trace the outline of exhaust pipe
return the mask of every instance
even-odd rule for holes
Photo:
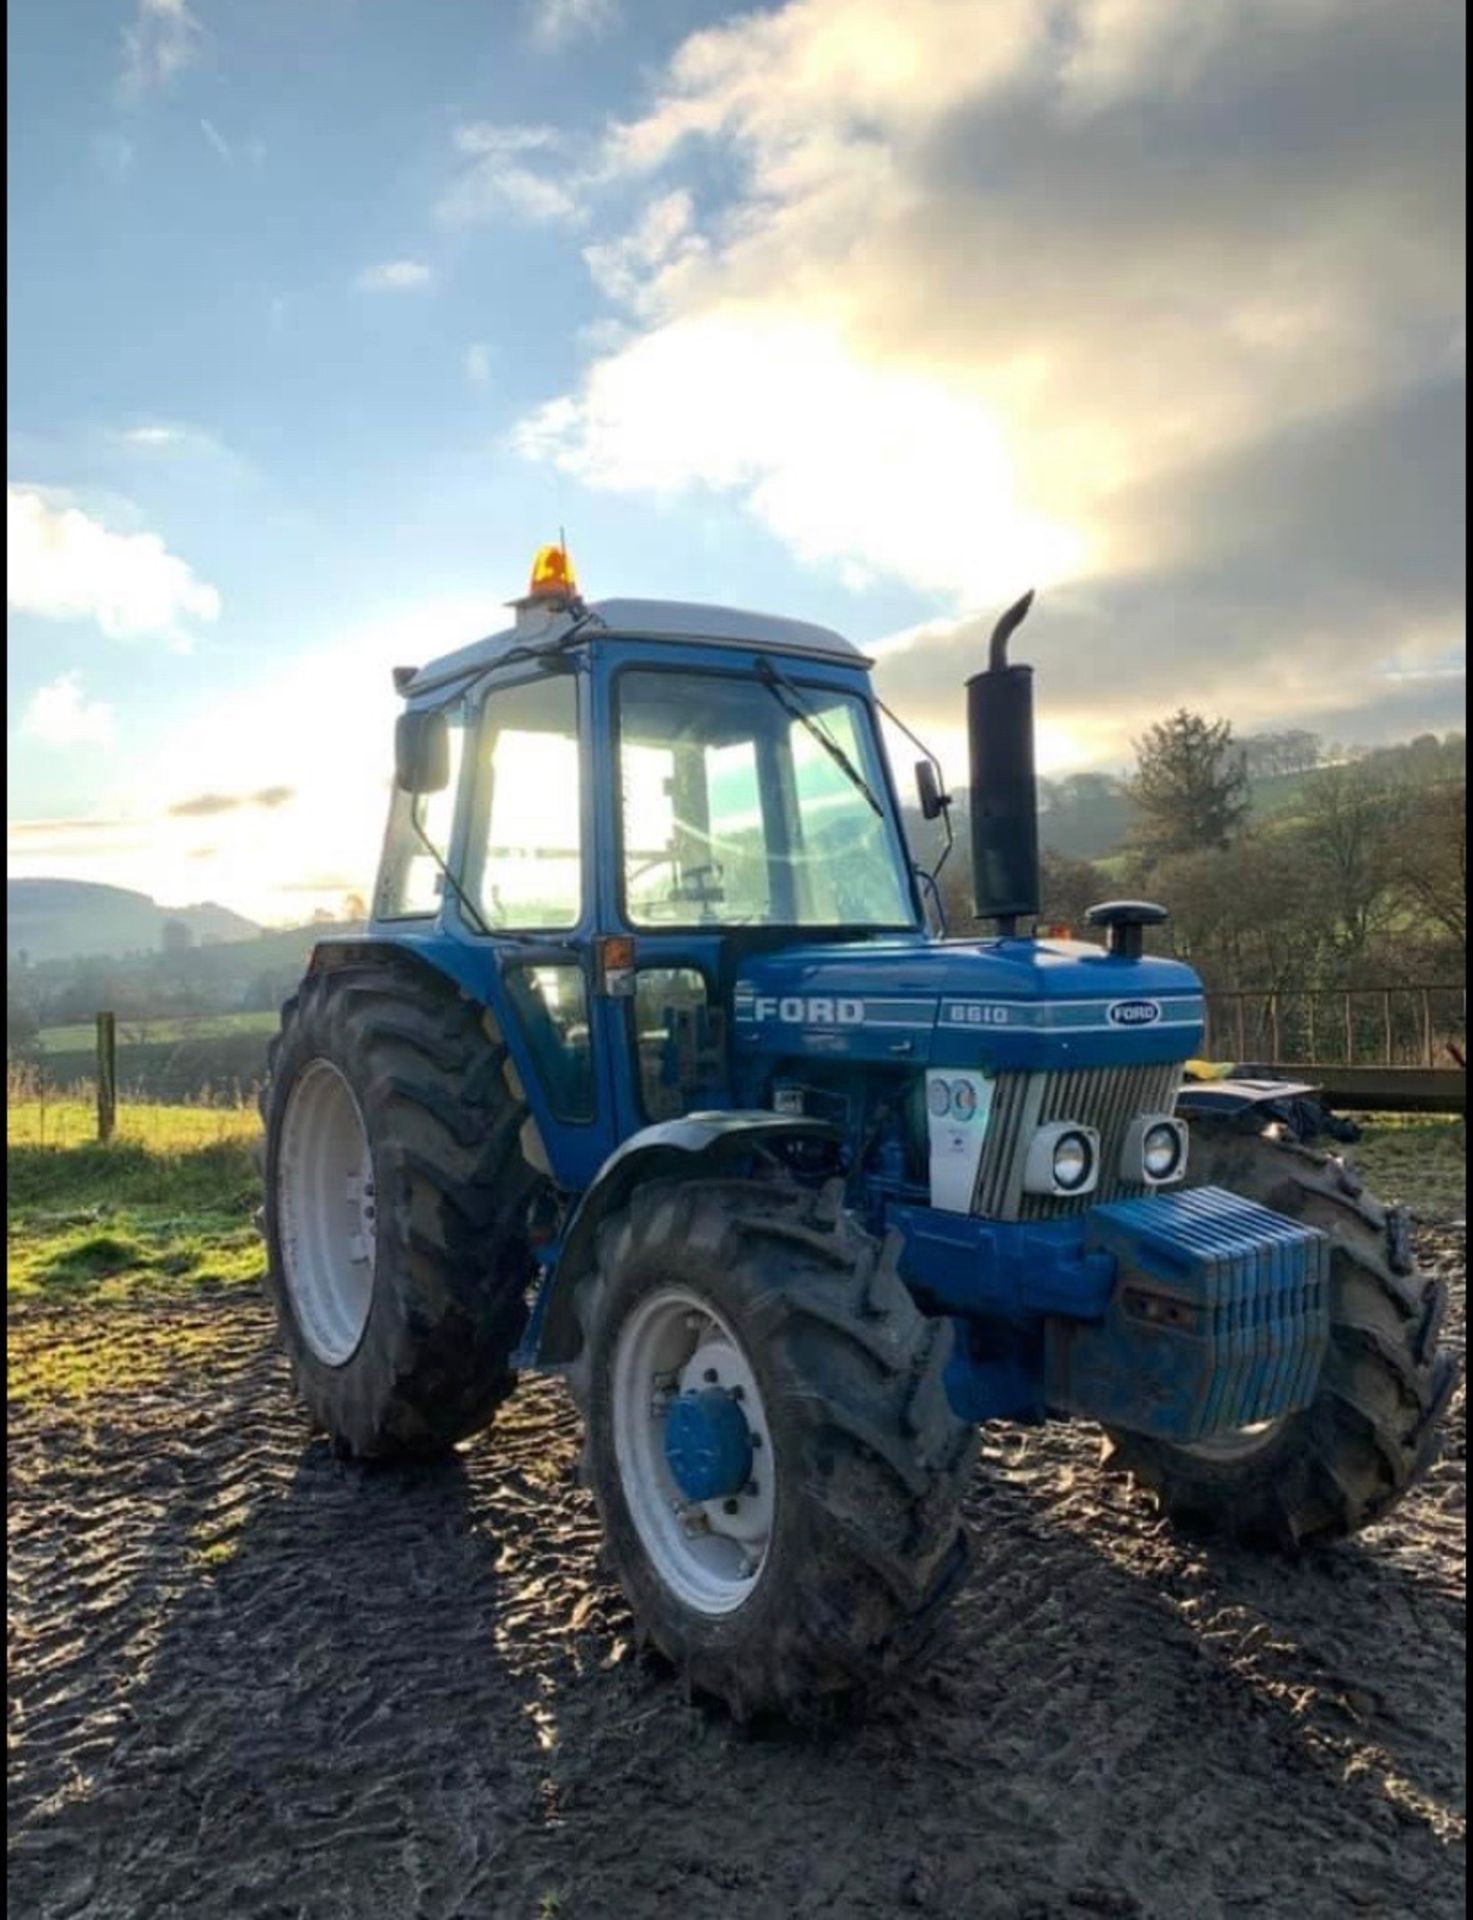
[[[970,786],[971,857],[976,918],[996,921],[1001,936],[1015,935],[1020,918],[1039,915],[1041,900],[1033,710],[1033,668],[1007,662],[1007,645],[1034,600],[1032,589],[1000,617],[991,637],[988,668],[967,681]]]

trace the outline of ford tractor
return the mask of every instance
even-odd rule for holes
[[[982,1423],[1075,1419],[1103,1428],[1105,1467],[1130,1475],[1176,1525],[1289,1548],[1350,1533],[1386,1515],[1429,1463],[1456,1369],[1438,1347],[1445,1287],[1415,1268],[1405,1216],[1373,1202],[1345,1164],[1284,1137],[1264,1116],[1275,1087],[1183,1084],[1204,1030],[1204,988],[1187,967],[1147,951],[1164,911],[1131,899],[1092,908],[1093,941],[1035,937],[1040,898],[1030,668],[1007,657],[1026,599],[999,621],[988,662],[968,683],[970,846],[978,930],[948,937],[932,878],[912,862],[866,658],[820,626],[707,605],[581,598],[562,549],[544,549],[508,630],[399,671],[393,795],[367,932],[319,942],[273,1046],[264,1103],[267,1277],[300,1399],[342,1454],[371,1460],[427,1456],[487,1427],[525,1369],[561,1374],[583,1419],[582,1473],[640,1636],[733,1713],[804,1712],[891,1669],[925,1643],[968,1564],[961,1514]],[[951,839],[940,765],[916,742],[919,811]]]

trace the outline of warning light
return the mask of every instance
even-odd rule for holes
[[[532,599],[552,598],[565,599],[577,596],[576,577],[565,548],[559,545],[547,545],[539,549],[534,560],[528,596]]]

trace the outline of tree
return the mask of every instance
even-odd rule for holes
[[[1137,833],[1141,847],[1156,856],[1227,847],[1242,825],[1249,809],[1247,776],[1240,751],[1235,748],[1230,724],[1181,709],[1166,721],[1152,725],[1136,744],[1137,773],[1129,789],[1141,815]]]
[[[1403,799],[1370,762],[1323,769],[1307,787],[1298,837],[1305,875],[1323,886],[1333,938],[1344,959],[1363,960],[1372,938],[1394,915],[1398,888],[1398,864],[1395,850],[1405,809]]]
[[[1084,935],[1086,909],[1111,897],[1111,889],[1105,876],[1094,863],[1057,854],[1046,849],[1041,856],[1041,920],[1046,924],[1067,926],[1077,935]]]
[[[1391,850],[1396,878],[1417,911],[1449,935],[1459,949],[1466,951],[1466,859],[1467,847],[1466,782],[1457,782],[1422,790],[1406,797],[1400,809]]]
[[[40,1028],[40,1022],[32,1006],[8,986],[7,997],[7,1049],[18,1049],[26,1046],[35,1040]]]

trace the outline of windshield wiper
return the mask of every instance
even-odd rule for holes
[[[819,716],[806,706],[798,688],[779,673],[770,661],[762,660],[757,663],[758,678],[783,708],[809,732],[879,817],[886,818],[883,805],[844,749],[828,730]]]
[[[568,949],[567,942],[539,935],[510,931],[490,926],[450,869],[445,859],[423,826],[419,812],[420,802],[417,796],[410,810],[410,825],[429,855],[443,880],[449,886],[466,917],[478,933],[486,937],[505,941],[522,947]]]

